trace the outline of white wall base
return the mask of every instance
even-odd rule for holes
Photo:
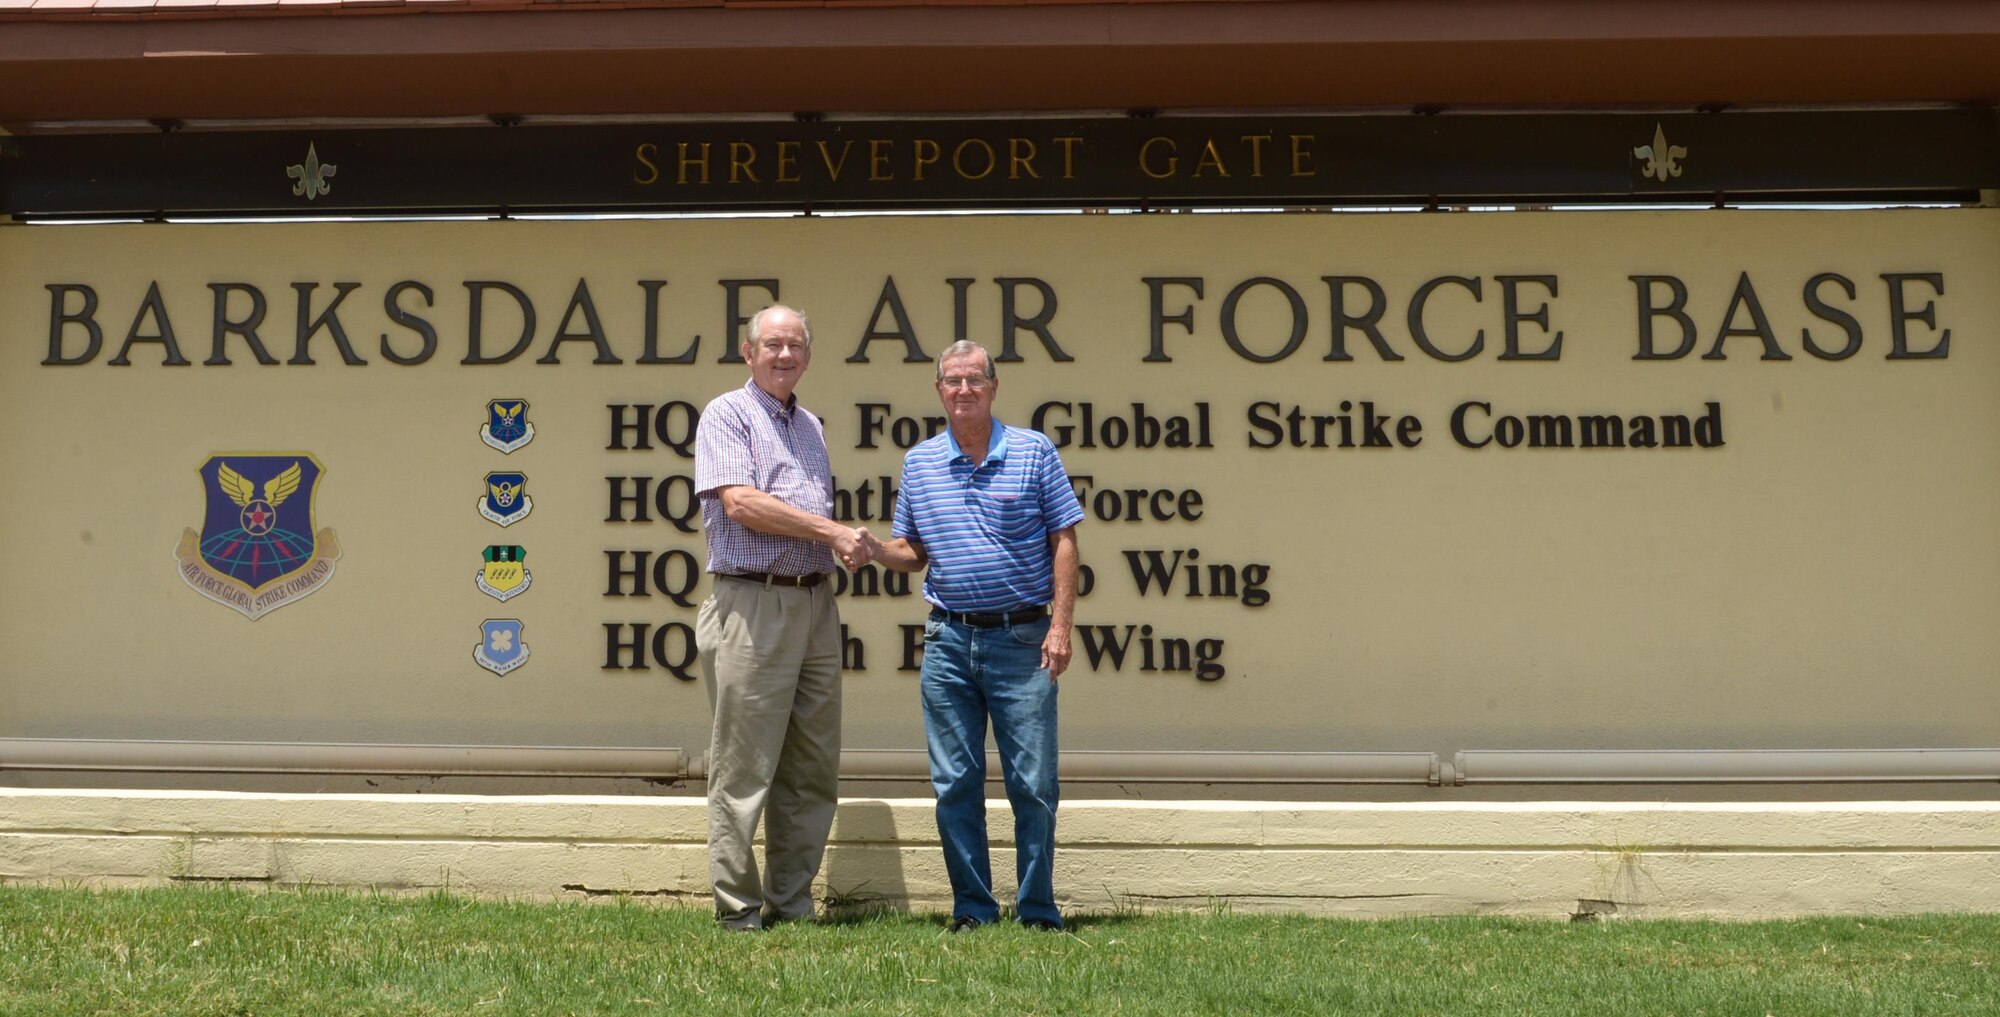
[[[1584,909],[1628,915],[1741,918],[2000,910],[2000,802],[1612,803],[1362,803],[1072,801],[1061,808],[1056,886],[1065,908],[1093,910],[1207,907],[1352,916],[1502,914],[1559,917]],[[708,906],[704,801],[686,797],[359,795],[0,788],[0,883],[103,886],[203,883],[452,892],[523,899],[577,899],[624,894]],[[822,876],[821,896],[835,905],[947,910],[949,894],[928,799],[847,799],[841,806]],[[996,881],[1011,886],[1012,851],[995,843]],[[1004,800],[988,809],[1003,840],[1012,828]]]

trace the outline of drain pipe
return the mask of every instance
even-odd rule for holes
[[[1059,771],[1068,780],[1097,782],[1403,784],[1415,785],[1653,783],[2000,782],[2000,749],[1836,749],[1820,750],[1463,750],[1446,766],[1431,752],[1185,752],[1063,751]],[[155,741],[0,737],[0,770],[518,776],[639,778],[675,780],[705,778],[705,761],[678,748]],[[923,750],[860,749],[842,752],[841,776],[859,780],[923,780],[929,775]],[[996,753],[988,753],[988,773],[997,779],[1000,772]]]
[[[685,778],[688,769],[686,754],[679,748],[515,746],[159,741],[13,738],[0,740],[0,770],[44,770],[221,773],[298,773],[372,775],[433,775]]]
[[[682,780],[706,778],[706,757],[691,758],[680,748],[545,746],[443,746],[376,744],[161,741],[17,738],[0,740],[0,770],[36,770],[213,773],[602,777]],[[1366,783],[1436,785],[1441,783],[1438,756],[1428,752],[1171,752],[1067,751],[1060,754],[1060,773],[1068,780],[1102,782],[1245,783]],[[928,780],[928,760],[924,750],[863,750],[842,752],[841,777],[858,780]],[[989,752],[988,773],[997,781],[1002,773],[996,754]]]
[[[1455,784],[1721,783],[1948,782],[2000,781],[2000,749],[1877,749],[1763,750],[1464,750],[1454,755]]]
[[[1441,780],[1438,756],[1428,752],[1259,752],[1191,751],[1169,752],[1074,750],[1059,753],[1059,774],[1065,780],[1084,782],[1153,783],[1408,784],[1438,786]],[[922,750],[876,750],[843,750],[840,776],[858,780],[928,780],[928,755]],[[1002,779],[997,752],[986,753],[989,781]]]

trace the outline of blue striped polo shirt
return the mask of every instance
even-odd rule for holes
[[[950,611],[987,613],[1049,603],[1053,597],[1053,553],[1047,536],[1080,523],[1084,515],[1053,442],[1040,432],[1008,427],[995,420],[985,460],[975,469],[948,430],[917,445],[906,455],[892,527],[893,536],[921,542],[930,560],[923,590],[926,601]]]

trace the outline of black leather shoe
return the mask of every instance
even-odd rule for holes
[[[1031,930],[1060,933],[1065,930],[1059,923],[1045,919],[1024,920],[1021,924]]]
[[[972,932],[983,924],[978,920],[969,916],[955,916],[946,930],[951,934],[956,934]]]

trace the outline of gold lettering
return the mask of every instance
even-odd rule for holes
[[[870,139],[869,144],[869,179],[872,183],[892,180],[894,175],[887,170],[894,143],[892,139]]]
[[[1259,177],[1263,176],[1262,167],[1262,154],[1263,144],[1271,140],[1273,136],[1268,134],[1260,135],[1244,135],[1240,140],[1250,143],[1252,158],[1252,177]]]
[[[913,180],[921,182],[924,178],[925,167],[936,163],[941,157],[941,147],[935,140],[919,138],[913,141],[914,161],[914,171]]]
[[[755,173],[753,166],[756,155],[756,150],[753,144],[741,142],[730,142],[730,171],[729,184],[736,184],[739,180],[739,169],[743,177],[753,183],[761,182]]]
[[[990,174],[996,167],[998,157],[991,145],[979,138],[970,138],[961,142],[955,147],[953,155],[953,168],[962,179],[979,180]],[[985,166],[978,174],[972,174],[966,170],[962,157],[967,148],[974,145],[983,150],[985,155]]]
[[[1020,172],[1025,171],[1030,178],[1040,179],[1040,175],[1031,164],[1036,156],[1036,147],[1030,139],[1022,138],[1010,138],[1008,142],[1009,150],[1009,164],[1008,179],[1015,180],[1020,179]]]
[[[659,169],[652,159],[658,156],[658,146],[653,143],[641,143],[636,149],[635,158],[643,169],[634,169],[633,178],[636,185],[651,185],[659,180]]]
[[[1230,175],[1223,164],[1212,137],[1205,142],[1202,155],[1198,161],[1197,166],[1191,176],[1195,178],[1201,177],[1203,168],[1212,166],[1218,175],[1225,178]]]
[[[701,173],[699,183],[705,185],[709,183],[709,155],[710,143],[704,142],[700,144],[700,158],[692,160],[688,157],[689,144],[681,141],[678,145],[678,185],[688,184],[688,170],[691,165],[698,165]]]
[[[1148,176],[1154,179],[1168,179],[1176,173],[1178,162],[1177,147],[1173,139],[1163,136],[1155,136],[1143,144],[1139,154],[1140,169]],[[1156,144],[1164,144],[1167,151],[1165,171],[1156,173],[1149,160],[1151,151]]]
[[[1291,177],[1307,177],[1316,175],[1316,170],[1311,166],[1312,156],[1310,145],[1314,139],[1314,135],[1291,134],[1290,138],[1291,158]]]
[[[798,183],[800,179],[797,170],[797,150],[800,142],[793,140],[782,140],[777,143],[777,174],[775,183]]]
[[[843,142],[840,158],[837,162],[832,159],[826,141],[821,140],[816,142],[823,161],[829,172],[831,179],[837,181],[853,143],[852,139]]]
[[[1062,179],[1068,180],[1074,178],[1073,149],[1075,144],[1080,143],[1083,139],[1079,136],[1064,136],[1053,139],[1063,147],[1063,168]]]

